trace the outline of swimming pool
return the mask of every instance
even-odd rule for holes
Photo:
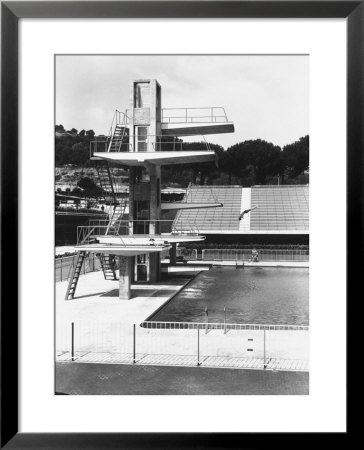
[[[209,322],[223,322],[226,315],[226,323],[279,324],[302,325],[309,325],[309,270],[305,268],[275,268],[247,267],[243,269],[237,269],[229,267],[215,267],[208,271],[202,272],[177,295],[151,317],[148,321],[183,322],[206,322],[206,307],[207,309]]]

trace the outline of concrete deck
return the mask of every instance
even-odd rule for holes
[[[167,280],[153,284],[131,284],[132,298],[126,301],[120,301],[118,296],[119,284],[118,280],[114,281],[105,280],[102,271],[98,271],[82,275],[79,280],[74,300],[64,300],[68,283],[67,281],[56,283],[56,318],[57,326],[79,320],[93,320],[109,322],[138,323],[143,321],[164,303],[185,286],[185,284],[192,278],[187,274],[186,277]]]

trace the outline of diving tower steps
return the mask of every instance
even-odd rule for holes
[[[106,231],[106,235],[118,235],[118,234],[120,227],[125,211],[127,203],[127,202],[122,203],[124,204],[116,204],[114,207],[113,213],[109,221],[108,226]]]
[[[101,253],[99,257],[104,276],[105,280],[117,280],[115,268],[113,262],[112,264],[111,255],[109,254],[105,254]]]
[[[113,198],[115,204],[116,202],[116,197],[112,178],[110,170],[110,168],[107,161],[103,161],[96,165],[96,167],[99,179],[101,189],[102,189],[107,193],[111,193],[111,194]]]
[[[108,151],[111,152],[119,152],[122,143],[125,135],[125,126],[118,124],[115,128],[113,135],[111,139]]]
[[[72,267],[72,271],[71,275],[69,279],[69,282],[66,293],[65,300],[71,300],[75,297],[74,296],[78,282],[82,267],[86,255],[86,251],[78,251],[75,258],[76,262]]]

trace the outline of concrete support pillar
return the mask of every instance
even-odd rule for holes
[[[129,256],[119,256],[119,300],[129,300],[131,297],[131,291],[130,287],[131,283],[133,266],[133,257]]]
[[[160,227],[160,223],[154,221],[159,221],[161,218],[161,167],[150,164],[148,164],[148,170],[150,178],[150,231],[149,229],[150,234],[158,234],[161,232]]]
[[[171,245],[170,254],[170,264],[173,265],[171,264],[175,265],[176,263],[176,247],[177,247],[176,243],[172,243]]]

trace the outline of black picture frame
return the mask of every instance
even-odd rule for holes
[[[1,2],[1,236],[1,448],[17,449],[116,448],[146,448],[157,449],[168,448],[256,448],[261,446],[262,440],[271,439],[270,435],[247,434],[242,438],[241,433],[199,433],[195,434],[145,433],[132,434],[128,433],[18,433],[18,305],[17,301],[18,272],[18,148],[18,21],[22,18],[247,18],[347,18],[347,214],[347,247],[348,251],[347,266],[347,303],[351,294],[357,291],[363,272],[363,213],[364,184],[362,180],[364,143],[364,1],[253,1],[197,1],[193,2],[177,1],[99,1],[85,2],[75,1]],[[280,436],[281,445],[287,444],[290,435]],[[301,444],[308,438],[308,434],[299,439]]]

